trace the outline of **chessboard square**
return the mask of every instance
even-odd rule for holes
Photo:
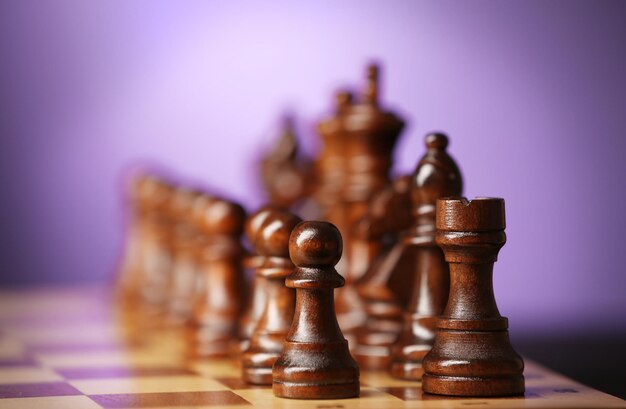
[[[383,387],[421,387],[421,382],[417,381],[405,380],[393,378],[389,373],[382,371],[376,371],[374,372],[365,372],[361,373],[360,380],[364,383],[370,386],[378,388]]]
[[[99,367],[122,366],[128,365],[146,367],[156,367],[180,365],[183,361],[184,357],[178,355],[154,354],[147,351],[129,351],[125,352],[113,351],[107,352],[79,353],[46,353],[36,354],[35,356],[39,362],[46,366],[56,368],[85,367]]]
[[[154,351],[167,352],[169,353],[179,351],[185,351],[188,346],[185,335],[179,331],[181,330],[169,331],[162,329],[158,331],[158,336],[145,339],[148,348]]]
[[[214,378],[215,377],[241,377],[241,368],[234,364],[232,360],[225,360],[207,360],[192,362],[189,366],[195,371],[200,374]]]
[[[82,393],[72,386],[64,382],[46,382],[44,383],[32,383],[8,384],[0,385],[0,399],[11,398],[45,397],[50,396],[61,396],[82,395]]]
[[[406,386],[404,387],[379,387],[378,389],[383,392],[389,394],[398,398],[404,401],[424,400],[421,386]]]
[[[89,395],[108,394],[122,394],[143,393],[166,392],[180,392],[213,391],[226,390],[229,388],[214,380],[199,376],[160,376],[158,377],[128,378],[94,379],[88,380],[77,380],[69,381],[69,383],[85,394]]]
[[[27,344],[33,345],[44,344],[48,345],[55,344],[84,344],[91,343],[100,344],[103,340],[121,342],[123,342],[123,335],[117,326],[113,323],[85,325],[84,323],[67,325],[61,324],[50,327],[42,327],[38,326],[34,327],[16,328],[11,329],[12,334]]]
[[[0,339],[0,360],[10,360],[22,358],[25,354],[25,348],[23,344],[18,340],[13,337],[3,335]]]
[[[88,342],[46,343],[42,342],[27,345],[28,351],[32,353],[75,353],[108,352],[123,352],[138,348],[138,344],[133,344],[117,341],[101,341],[97,342]]]
[[[197,375],[197,373],[185,367],[175,366],[155,367],[110,366],[112,367],[99,367],[91,368],[87,367],[69,368],[55,368],[55,372],[70,380],[91,379],[122,378],[132,378],[162,376],[176,376],[187,375],[192,376]]]
[[[100,409],[102,408],[88,397],[82,395],[80,396],[66,396],[44,397],[22,398],[4,399],[0,401],[0,406],[4,409],[70,409]]]
[[[395,399],[391,397],[386,393],[376,388],[366,387],[361,387],[360,394],[359,398],[361,402],[372,402],[377,401],[384,402],[388,402]]]
[[[245,389],[258,389],[269,388],[265,385],[259,385],[251,384],[246,382],[239,376],[235,376],[233,377],[215,377],[214,379],[221,383],[225,385],[230,389],[234,390]]]
[[[354,398],[337,400],[317,399],[306,400],[281,398],[274,396],[271,387],[269,386],[265,389],[255,389],[235,390],[234,392],[241,396],[254,405],[260,407],[269,407],[290,409],[309,408],[313,409],[324,408],[332,409],[337,408],[362,408],[366,407],[377,408],[390,408],[392,404],[397,403],[401,408],[402,402],[396,398],[373,388],[361,388],[359,398]]]
[[[17,367],[32,366],[36,366],[38,365],[35,359],[29,356],[21,356],[23,357],[7,358],[0,358],[0,368]]]
[[[15,367],[0,367],[0,385],[5,384],[15,384],[36,383],[49,382],[62,381],[65,379],[49,369],[33,366],[17,366]]]
[[[83,288],[79,290],[49,289],[45,289],[25,291],[0,291],[0,319],[18,317],[47,316],[54,316],[66,313],[77,313],[84,314],[92,312],[94,309],[101,310],[102,306],[101,302],[103,293],[102,289],[95,287],[91,289]]]
[[[247,401],[251,403],[255,406],[264,407],[273,407],[278,406],[272,402],[276,399],[273,394],[271,386],[265,386],[264,388],[254,389],[243,389],[233,390],[233,392],[242,397]]]
[[[160,407],[166,407],[170,408],[177,407],[210,407],[238,405],[251,405],[246,400],[230,391],[199,391],[195,392],[152,393],[118,394],[94,395],[88,396],[105,409],[110,409]]]

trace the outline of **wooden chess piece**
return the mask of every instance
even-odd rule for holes
[[[239,334],[241,341],[241,351],[245,351],[249,345],[249,341],[262,313],[265,306],[266,295],[265,284],[266,278],[262,275],[255,274],[257,268],[263,265],[266,256],[259,255],[255,248],[255,241],[259,231],[267,218],[272,212],[280,209],[271,205],[266,205],[261,208],[247,217],[244,228],[246,238],[251,247],[251,254],[244,260],[244,267],[252,272],[250,291],[250,295],[240,322]]]
[[[436,242],[441,247],[450,266],[451,287],[447,305],[437,324],[437,332],[434,345],[423,361],[425,371],[422,386],[424,393],[458,396],[501,396],[524,394],[523,360],[513,349],[508,337],[508,320],[500,315],[495,300],[492,281],[493,267],[499,251],[506,241],[504,200],[499,198],[477,198],[468,202],[466,198],[458,199],[438,199],[436,212],[437,222]]]
[[[335,316],[333,289],[341,286],[346,282],[337,272],[333,266],[341,259],[342,247],[341,234],[335,226],[326,222],[302,222],[292,231],[289,243],[289,252],[291,259],[296,266],[295,270],[286,280],[287,287],[296,288],[296,308],[293,322],[283,348],[283,352],[275,363],[273,370],[273,393],[279,397],[302,399],[333,399],[357,397],[360,389],[359,380],[359,367],[349,353],[348,343],[343,336]]]
[[[245,295],[245,280],[243,274],[242,262],[244,251],[240,241],[246,214],[241,206],[231,201],[201,195],[194,203],[194,213],[197,227],[203,236],[202,245],[199,257],[199,266],[195,284],[196,294],[191,324],[192,354],[201,357],[224,356],[233,351],[237,342],[237,327]]]
[[[393,113],[382,109],[379,102],[379,67],[374,64],[367,67],[367,86],[361,101],[355,101],[351,94],[343,92],[337,95],[337,109],[334,116],[318,124],[318,131],[323,140],[323,147],[316,164],[316,175],[319,180],[315,196],[322,209],[323,218],[335,224],[341,232],[344,239],[345,255],[336,268],[346,277],[346,285],[337,291],[337,316],[343,332],[348,336],[363,324],[366,318],[365,307],[356,290],[354,283],[365,274],[366,270],[382,249],[379,243],[371,241],[354,240],[352,236],[352,228],[364,215],[373,196],[389,184],[389,171],[392,164],[392,153],[399,136],[404,126],[404,121]]]
[[[309,195],[310,191],[312,173],[310,160],[298,152],[298,142],[295,131],[293,118],[288,116],[283,120],[283,132],[273,149],[263,157],[260,166],[262,182],[268,197],[269,203],[275,206],[287,209],[291,208]]]
[[[139,294],[141,301],[139,310],[153,314],[161,313],[165,307],[169,295],[168,286],[173,257],[170,237],[171,225],[169,214],[169,207],[174,191],[174,186],[163,179],[153,176],[148,176],[141,184],[138,200],[141,216],[139,222],[139,254],[140,276],[138,280],[140,284]]]
[[[146,202],[142,197],[145,191],[150,188],[150,176],[143,174],[136,174],[132,179],[125,197],[125,205],[127,212],[125,243],[123,256],[118,278],[118,285],[117,292],[123,305],[130,308],[136,307],[140,300],[140,295],[143,277],[142,254],[142,242],[144,238],[144,228],[146,215],[148,211],[145,207]]]
[[[285,278],[293,272],[294,265],[289,258],[289,239],[291,232],[296,225],[301,222],[300,218],[286,211],[271,211],[258,231],[254,243],[255,249],[260,256],[264,257],[264,261],[256,270],[256,275],[263,277],[266,295],[264,308],[252,335],[249,346],[242,356],[242,377],[244,381],[254,384],[272,385],[272,367],[282,350],[285,338],[291,326],[295,307],[295,293],[293,289],[285,286]]]
[[[427,152],[421,159],[412,178],[411,198],[413,205],[413,225],[403,238],[406,245],[405,250],[395,267],[397,271],[391,274],[403,275],[402,269],[409,269],[414,275],[411,300],[404,316],[403,328],[398,339],[391,348],[391,362],[390,371],[393,377],[412,380],[419,380],[423,372],[422,359],[431,348],[434,341],[436,320],[443,311],[447,302],[449,289],[449,269],[442,252],[435,242],[435,206],[438,198],[448,196],[459,196],[462,192],[462,178],[458,166],[447,152],[448,139],[444,134],[434,133],[426,137]]]
[[[407,227],[413,224],[412,219],[410,189],[412,185],[411,175],[406,175],[395,180],[393,184],[379,193],[374,197],[366,214],[356,226],[354,234],[357,239],[384,243],[385,248],[371,265],[364,276],[357,283],[358,292],[365,304],[367,319],[364,326],[358,330],[353,352],[360,366],[371,370],[388,368],[390,363],[390,347],[396,340],[402,327],[403,315],[410,299],[415,273],[409,268],[395,268],[402,261],[408,245],[404,239]]]
[[[188,321],[191,316],[193,305],[193,299],[195,294],[198,263],[196,255],[195,241],[197,236],[196,229],[191,218],[192,208],[195,199],[201,193],[184,186],[179,186],[174,190],[169,208],[169,216],[172,222],[170,241],[170,245],[173,250],[169,287],[170,291],[165,319],[167,324],[179,325]]]

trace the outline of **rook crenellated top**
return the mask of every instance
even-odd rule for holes
[[[504,199],[500,198],[485,198],[479,197],[469,201],[465,198],[442,198],[437,201],[436,220],[436,226],[438,230],[447,231],[471,231],[475,232],[504,230],[506,226],[505,220]]]

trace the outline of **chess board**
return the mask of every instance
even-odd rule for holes
[[[384,372],[361,371],[361,396],[355,399],[335,400],[288,400],[274,397],[270,387],[250,386],[241,381],[237,359],[202,360],[189,358],[186,352],[185,339],[179,331],[131,325],[116,308],[109,291],[101,288],[59,288],[0,292],[0,409],[23,408],[175,408],[266,407],[289,408],[456,408],[479,407],[526,408],[603,408],[626,407],[626,402],[580,384],[527,360],[525,373],[527,394],[523,397],[491,399],[461,399],[423,395],[419,383],[393,379]]]

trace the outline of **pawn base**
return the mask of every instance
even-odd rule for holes
[[[246,382],[250,384],[259,385],[272,385],[272,366],[268,367],[251,367],[243,368],[242,375],[242,379]]]
[[[216,331],[214,327],[194,325],[186,329],[186,333],[191,357],[198,358],[217,358],[230,356],[238,350],[238,341],[234,338],[232,330],[223,331]]]
[[[355,398],[359,396],[360,390],[360,386],[359,381],[353,381],[355,382],[336,384],[304,384],[273,382],[273,392],[275,396],[284,398],[295,399],[332,399]]]
[[[249,384],[262,385],[272,385],[273,378],[272,375],[272,367],[280,355],[280,351],[261,351],[256,344],[257,349],[249,350],[244,353],[242,357],[242,379]]]
[[[323,343],[313,343],[286,341],[284,347],[283,352],[273,366],[273,393],[279,397],[299,399],[337,399],[358,397],[360,388],[358,366],[348,351],[348,344],[345,339],[336,341]]]

